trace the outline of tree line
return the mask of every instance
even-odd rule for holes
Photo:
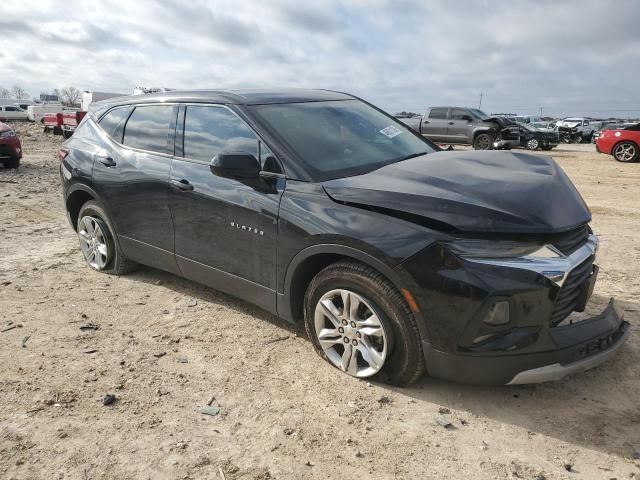
[[[52,95],[56,96],[63,105],[72,106],[80,104],[82,93],[78,88],[71,86],[70,86],[59,89],[54,89],[50,92],[41,92],[41,94]],[[0,99],[7,99],[26,100],[30,98],[31,96],[25,89],[17,85],[10,88],[0,86]]]

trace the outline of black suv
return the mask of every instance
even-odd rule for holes
[[[444,152],[381,110],[353,96],[329,91],[286,90],[181,91],[113,99],[98,103],[59,152],[65,206],[87,263],[96,270],[121,275],[140,263],[177,274],[247,300],[291,322],[304,321],[312,345],[326,361],[354,377],[375,377],[399,385],[410,384],[426,371],[433,375],[471,383],[512,384],[550,380],[599,364],[618,350],[628,336],[628,326],[612,303],[601,315],[574,324],[570,312],[583,310],[595,282],[597,239],[589,229],[590,213],[576,189],[552,159],[523,153],[499,152]]]

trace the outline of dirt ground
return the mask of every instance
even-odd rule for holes
[[[612,295],[620,301],[635,331],[619,356],[599,368],[555,383],[527,386],[490,388],[465,386],[426,377],[412,388],[401,389],[355,380],[337,371],[319,359],[302,333],[256,307],[172,275],[146,267],[121,278],[95,273],[83,264],[76,238],[66,221],[60,193],[56,152],[60,139],[42,136],[37,126],[17,125],[26,152],[19,171],[0,169],[0,437],[0,478],[13,479],[368,479],[511,479],[640,479],[640,441],[640,164],[623,165],[595,152],[592,145],[563,145],[551,154],[569,174],[593,211],[593,228],[600,236],[600,274],[591,309],[602,309]],[[209,405],[221,408],[216,416],[201,413]],[[103,405],[104,395],[116,395],[115,404]]]

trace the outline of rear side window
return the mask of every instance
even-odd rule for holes
[[[446,119],[447,115],[447,108],[434,108],[430,110],[429,118],[436,119]]]
[[[226,108],[213,106],[196,106],[188,105],[186,109],[184,128],[184,157],[186,158],[204,161],[210,161],[217,153],[242,152],[251,154],[258,157],[258,141],[256,136],[250,128],[238,117]]]
[[[119,107],[121,108],[116,108],[110,111],[100,119],[99,124],[104,131],[118,142],[122,142],[122,127],[131,110],[130,107]]]
[[[130,147],[160,153],[172,153],[169,148],[169,141],[172,122],[174,125],[175,113],[175,107],[172,105],[152,105],[148,106],[140,106],[136,107],[127,122],[124,131],[123,144]]]

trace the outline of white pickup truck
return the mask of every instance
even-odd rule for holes
[[[594,133],[601,128],[601,122],[591,119],[579,117],[571,117],[560,120],[556,122],[561,138],[567,138],[572,141],[590,141]]]

